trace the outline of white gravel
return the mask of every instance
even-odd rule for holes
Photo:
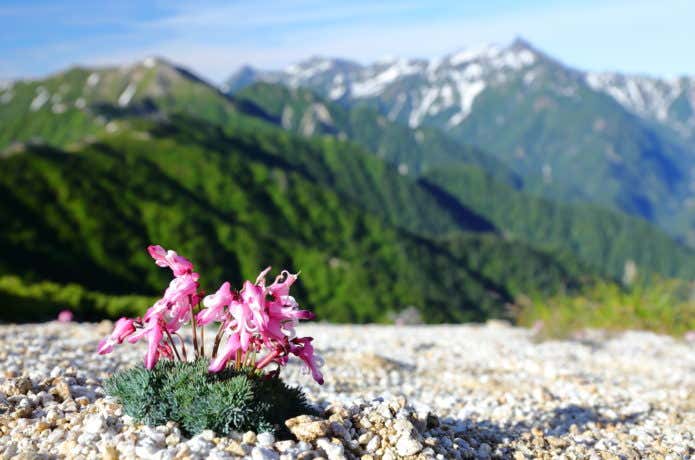
[[[240,456],[254,459],[433,458],[575,458],[579,459],[648,458],[690,459],[695,453],[695,345],[680,340],[644,332],[632,332],[611,336],[595,332],[578,341],[535,341],[530,331],[493,321],[485,325],[435,326],[336,326],[313,324],[302,327],[301,334],[314,336],[318,350],[325,358],[325,386],[318,386],[293,363],[282,374],[291,383],[303,385],[311,399],[326,412],[322,418],[300,417],[289,422],[298,440],[278,440],[268,433],[245,433],[223,438],[208,430],[188,440],[173,423],[153,428],[140,425],[124,414],[116,400],[104,396],[100,382],[116,370],[141,361],[143,346],[124,345],[108,356],[94,354],[97,341],[111,330],[110,322],[98,324],[0,325],[0,455],[4,458],[161,458],[229,458]]]

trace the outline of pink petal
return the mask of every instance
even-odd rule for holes
[[[134,324],[135,320],[122,317],[116,323],[113,331],[111,335],[111,338],[120,344],[128,337],[136,331]]]
[[[175,251],[169,250],[165,258],[169,266],[172,270],[175,276],[181,276],[188,273],[191,273],[193,269],[193,264],[187,259],[183,257],[178,255]]]
[[[276,278],[274,282],[268,289],[270,293],[273,297],[278,298],[289,295],[289,291],[291,286],[296,280],[298,278],[298,274],[290,274],[286,269]]]
[[[183,299],[188,300],[189,296],[192,297],[196,295],[198,287],[198,283],[191,274],[186,274],[175,278],[171,281],[163,296],[162,301],[168,304],[173,304]]]
[[[240,328],[239,336],[240,346],[243,351],[247,351],[249,347],[249,345],[251,341],[252,336],[244,325]]]
[[[174,250],[166,250],[162,247],[158,245],[150,245],[147,249],[149,254],[155,261],[158,266],[171,268],[176,277],[186,274],[191,274],[193,269],[193,264],[186,258],[178,255]]]
[[[269,266],[260,273],[257,278],[255,282],[255,284],[263,287],[265,286],[265,277],[272,267]]]
[[[216,358],[212,360],[209,366],[209,372],[215,373],[224,369],[231,358],[240,348],[239,336],[236,333],[229,336],[227,341],[218,351]]]
[[[322,374],[319,369],[319,364],[320,358],[314,354],[314,349],[310,342],[314,339],[310,337],[296,339],[292,341],[296,344],[291,347],[291,352],[300,358],[307,365],[311,372],[312,376],[318,384],[323,384],[324,380]]]
[[[204,309],[197,316],[197,320],[201,325],[205,325],[215,321],[219,321],[222,317],[224,308],[230,304],[233,298],[231,292],[229,282],[224,282],[215,294],[206,296],[203,300]]]
[[[150,245],[147,249],[149,254],[155,261],[158,266],[163,267],[169,266],[165,259],[166,255],[166,250],[162,247],[158,245]]]
[[[148,332],[148,350],[145,359],[145,367],[148,369],[152,369],[155,365],[158,360],[159,356],[159,348],[160,342],[163,336],[163,332],[161,326],[158,324],[154,324]]]
[[[112,341],[109,338],[105,338],[100,341],[97,348],[97,353],[101,355],[106,354],[107,354],[113,351],[114,345]]]
[[[265,292],[261,287],[253,284],[248,281],[246,281],[241,292],[242,301],[252,313],[255,324],[259,329],[263,329],[267,325],[268,317],[266,310]]]
[[[145,336],[147,334],[148,330],[147,328],[142,328],[138,330],[135,333],[128,337],[127,341],[130,343],[135,343]]]

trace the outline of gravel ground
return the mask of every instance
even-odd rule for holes
[[[118,402],[104,395],[100,381],[118,369],[140,361],[143,347],[126,345],[104,358],[93,353],[99,338],[110,332],[111,323],[95,324],[0,325],[0,454],[5,458],[224,458],[244,456],[254,459],[370,458],[691,458],[695,453],[695,345],[642,331],[610,336],[595,332],[580,340],[536,342],[530,331],[497,322],[480,325],[415,327],[310,325],[302,327],[301,335],[312,335],[325,360],[326,384],[319,387],[293,363],[283,374],[289,382],[303,385],[312,401],[324,410],[323,418],[300,417],[287,423],[300,441],[276,441],[271,434],[247,432],[221,439],[208,430],[188,440],[173,424],[152,428],[140,425],[124,415]]]

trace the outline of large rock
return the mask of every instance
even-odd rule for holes
[[[305,441],[309,442],[321,437],[327,436],[329,432],[329,425],[328,421],[314,416],[303,415],[287,420],[285,423],[289,430],[301,441]]]

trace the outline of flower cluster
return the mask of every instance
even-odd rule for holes
[[[300,309],[295,299],[289,295],[290,287],[297,280],[297,275],[284,271],[267,287],[265,278],[271,267],[263,271],[253,283],[246,281],[239,292],[232,290],[228,282],[224,282],[215,293],[204,297],[199,284],[199,274],[193,271],[193,263],[171,250],[167,251],[160,246],[149,246],[148,251],[158,266],[170,268],[175,276],[162,296],[140,319],[119,318],[111,335],[100,342],[97,350],[100,355],[111,352],[116,345],[128,340],[131,344],[146,338],[148,345],[145,361],[145,367],[151,370],[160,358],[188,361],[188,355],[185,342],[178,333],[184,325],[191,323],[193,338],[192,343],[196,358],[205,357],[205,326],[218,322],[219,327],[212,346],[209,372],[219,372],[231,364],[237,367],[252,366],[259,370],[265,369],[274,363],[276,373],[285,365],[292,354],[301,359],[318,383],[323,384],[323,377],[320,370],[322,360],[314,351],[311,337],[297,337],[295,330],[299,320],[311,319],[315,316],[308,311]],[[174,336],[178,339],[178,348]]]

